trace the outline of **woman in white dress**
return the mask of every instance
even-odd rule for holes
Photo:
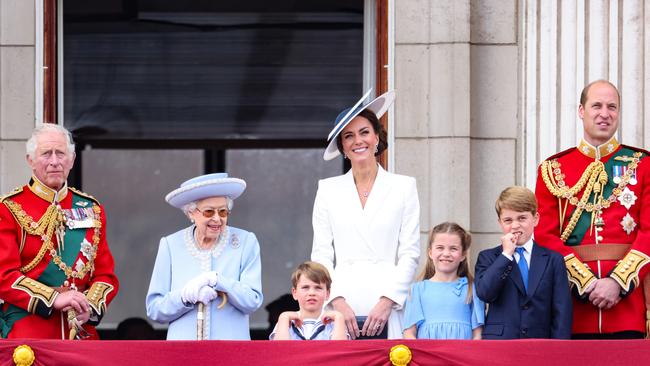
[[[387,148],[386,132],[378,121],[395,99],[392,90],[360,108],[370,91],[355,106],[340,113],[328,138],[330,142],[323,159],[329,160],[341,154],[351,162],[351,169],[345,174],[320,181],[314,205],[313,216],[314,237],[311,258],[327,267],[333,278],[329,306],[345,315],[347,330],[353,339],[360,336],[375,337],[388,327],[388,338],[401,338],[403,307],[419,260],[419,204],[415,178],[386,172],[377,162],[376,157]]]

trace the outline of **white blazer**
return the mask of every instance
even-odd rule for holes
[[[383,295],[396,303],[388,322],[389,338],[401,338],[401,325],[402,311],[418,262],[420,251],[419,213],[420,209],[415,178],[389,173],[380,167],[371,192],[363,209],[350,171],[343,175],[320,180],[315,200],[312,220],[314,233],[311,259],[324,265],[329,270],[333,281],[329,300],[342,296],[357,315],[366,316]]]

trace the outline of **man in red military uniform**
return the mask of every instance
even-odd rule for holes
[[[51,124],[43,124],[35,129],[27,143],[27,161],[34,173],[29,183],[0,198],[0,298],[4,301],[0,308],[0,338],[98,338],[94,326],[98,324],[118,289],[118,281],[114,273],[114,262],[105,238],[106,222],[103,208],[94,198],[67,186],[67,176],[74,163],[75,153],[70,133],[62,127]]]
[[[619,144],[615,137],[620,107],[620,95],[615,87],[607,81],[600,80],[587,85],[583,90],[578,111],[584,127],[584,135],[578,146],[556,154],[542,163],[538,172],[536,194],[539,204],[540,221],[535,231],[535,238],[539,243],[564,255],[569,278],[574,294],[573,338],[641,338],[646,332],[646,311],[642,282],[650,266],[646,266],[650,260],[650,160],[646,151],[637,148]]]

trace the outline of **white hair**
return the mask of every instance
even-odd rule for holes
[[[191,202],[186,204],[181,207],[181,209],[185,215],[189,217],[190,213],[196,210],[197,208],[197,203],[200,201],[193,201]],[[225,197],[227,202],[227,207],[229,211],[232,210],[232,209],[234,202],[230,197]]]
[[[31,136],[26,143],[26,152],[33,160],[37,147],[37,138],[43,134],[49,132],[56,132],[60,133],[65,136],[68,150],[69,153],[75,153],[75,145],[71,133],[64,127],[60,125],[51,123],[42,123],[42,124],[33,129]]]

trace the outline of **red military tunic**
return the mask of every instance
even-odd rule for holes
[[[573,333],[611,333],[623,331],[633,331],[646,332],[646,310],[641,282],[650,267],[645,265],[650,261],[650,169],[650,161],[646,152],[636,148],[620,145],[613,137],[609,142],[596,148],[583,141],[578,146],[559,153],[540,165],[537,178],[536,195],[539,205],[540,221],[535,230],[535,239],[539,244],[559,252],[564,256],[571,285],[577,295],[574,299]],[[586,300],[585,289],[597,279],[608,276],[615,280],[623,290],[624,298],[610,310],[601,310]],[[599,168],[603,173],[596,174]]]
[[[0,213],[0,297],[4,302],[0,310],[0,338],[42,338],[67,339],[69,335],[67,315],[54,309],[53,304],[60,291],[68,290],[72,286],[85,293],[92,309],[91,318],[83,327],[90,334],[90,338],[98,338],[94,327],[105,313],[108,305],[115,296],[119,285],[114,272],[114,261],[106,241],[106,221],[103,208],[95,199],[71,188],[65,187],[57,193],[41,183],[34,177],[29,184],[1,198]],[[56,230],[66,231],[64,236],[59,235],[65,244],[59,247]]]

